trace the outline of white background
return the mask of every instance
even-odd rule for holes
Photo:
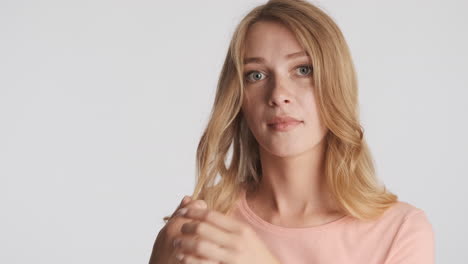
[[[185,194],[191,194],[194,185],[195,151],[211,109],[217,80],[234,27],[251,8],[266,1],[112,1],[108,0],[52,1],[0,0],[0,263],[12,264],[19,263],[147,263],[157,233],[163,225],[162,217],[171,213]],[[465,263],[468,258],[467,233],[468,103],[468,35],[467,1],[323,1],[313,1],[334,18],[343,32],[350,47],[358,75],[363,126],[382,181],[403,200],[426,211],[435,230],[437,263]]]

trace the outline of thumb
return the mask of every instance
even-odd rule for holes
[[[185,195],[181,203],[181,206],[184,206],[185,205],[192,200],[191,197],[192,196]]]
[[[197,200],[196,203],[197,203],[197,207],[199,207],[203,209],[207,209],[208,208],[207,203],[203,200]]]
[[[186,195],[185,195],[181,202],[180,203],[176,208],[173,213],[171,217],[173,217],[175,212],[186,205],[187,204],[191,201],[191,197]]]
[[[177,205],[176,211],[181,208],[183,207],[191,201],[191,197],[187,195],[184,196],[184,197],[178,206]]]

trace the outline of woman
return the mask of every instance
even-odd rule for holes
[[[434,232],[424,211],[408,203],[401,201],[377,181],[370,151],[367,146],[359,120],[357,80],[349,49],[340,30],[329,16],[309,2],[290,0],[270,0],[266,4],[256,7],[241,21],[234,33],[220,77],[211,118],[198,146],[197,157],[198,178],[192,201],[182,203],[183,208],[164,220],[170,219],[158,235],[150,263],[384,263],[388,264],[417,263],[434,263]],[[230,149],[233,153],[228,167],[225,162]],[[219,174],[219,182],[214,182]]]

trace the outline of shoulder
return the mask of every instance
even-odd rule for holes
[[[372,223],[377,224],[387,224],[391,223],[400,225],[407,221],[415,222],[416,221],[428,221],[426,212],[422,209],[414,205],[404,201],[398,201],[384,211],[378,218],[369,221]]]
[[[400,241],[407,236],[414,236],[419,233],[423,233],[426,235],[432,235],[433,233],[432,225],[425,210],[422,209],[414,205],[404,201],[398,201],[383,214],[381,221],[388,223],[392,223],[395,225],[396,229],[395,239]]]
[[[408,234],[409,231],[424,231],[428,233],[432,233],[433,232],[431,223],[426,212],[426,211],[411,204],[403,201],[399,201],[394,207],[393,210],[394,210],[393,214],[399,215],[401,219],[402,217],[401,224],[399,230],[400,239],[403,234]]]
[[[382,219],[383,221],[388,223],[393,222],[395,226],[395,231],[393,239],[386,263],[399,263],[404,260],[414,260],[410,263],[434,263],[434,230],[428,216],[424,210],[404,201],[399,201],[386,211]]]
[[[401,217],[405,218],[405,219],[417,214],[424,214],[425,212],[424,210],[410,203],[403,201],[397,201],[393,206],[389,208],[389,213],[391,214],[398,215]]]

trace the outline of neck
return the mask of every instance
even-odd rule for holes
[[[313,148],[305,152],[295,156],[285,157],[278,157],[260,148],[260,156],[262,167],[262,179],[257,190],[254,194],[250,194],[251,199],[257,200],[257,204],[261,204],[262,211],[269,212],[270,217],[286,218],[295,217],[305,217],[313,215],[325,214],[331,212],[336,212],[336,207],[332,204],[330,196],[326,186],[324,175],[324,140],[323,140]]]

